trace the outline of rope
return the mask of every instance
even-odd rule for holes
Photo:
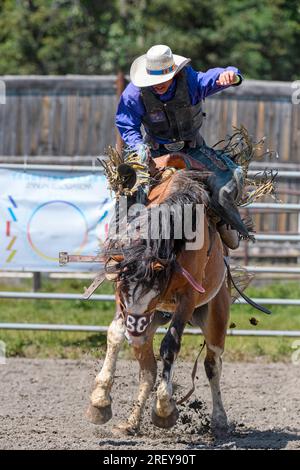
[[[197,370],[198,365],[198,361],[201,354],[206,344],[205,339],[204,342],[196,358],[193,368],[191,376],[192,380],[192,387],[189,391],[184,397],[179,400],[176,401],[176,404],[179,405],[188,400],[193,393],[195,389],[195,378]]]

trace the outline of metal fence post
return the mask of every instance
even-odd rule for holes
[[[37,291],[41,290],[42,283],[42,279],[41,272],[34,272],[33,275],[33,292],[37,292]]]

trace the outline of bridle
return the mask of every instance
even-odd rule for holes
[[[196,291],[202,294],[206,292],[202,285],[183,267],[179,263],[176,259],[174,262],[175,272],[177,272],[183,276],[190,284]],[[121,314],[125,322],[128,316],[139,318],[138,317],[149,317],[155,313],[157,303],[152,307],[145,310],[142,315],[136,315],[133,313],[127,312],[126,307],[123,301],[120,295],[119,300]],[[165,264],[166,268],[166,260],[159,260],[161,264]],[[163,292],[159,295],[161,296],[165,293],[166,287]]]

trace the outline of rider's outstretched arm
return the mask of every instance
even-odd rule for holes
[[[207,97],[225,89],[231,86],[237,86],[241,84],[243,79],[242,75],[239,69],[233,66],[229,66],[225,68],[218,67],[210,69],[207,72],[195,71],[190,65],[187,69],[187,76],[190,92],[193,98],[191,99],[198,101],[199,99],[203,100]]]

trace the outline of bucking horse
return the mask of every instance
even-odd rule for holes
[[[128,419],[117,426],[118,430],[127,434],[138,433],[146,402],[156,383],[157,375],[157,364],[153,348],[153,338],[158,327],[169,324],[160,346],[160,355],[162,362],[162,373],[152,408],[152,423],[161,428],[170,428],[176,424],[179,414],[173,394],[173,376],[175,361],[178,356],[185,327],[189,324],[202,328],[206,350],[204,365],[212,396],[211,428],[214,433],[225,433],[228,427],[226,412],[223,405],[220,384],[222,361],[231,302],[231,285],[233,281],[227,259],[228,251],[222,241],[216,226],[217,219],[211,208],[211,196],[206,186],[203,171],[189,165],[184,159],[173,157],[164,160],[164,168],[158,172],[159,177],[155,184],[151,185],[146,198],[146,205],[135,211],[125,210],[125,224],[114,236],[108,238],[99,255],[105,266],[93,284],[89,294],[106,278],[115,282],[116,300],[115,316],[108,329],[106,355],[101,371],[96,377],[94,390],[91,395],[86,417],[94,424],[104,424],[112,418],[112,400],[111,395],[118,354],[125,339],[131,344],[140,368],[138,394]],[[118,172],[107,171],[111,185],[119,197],[123,189],[143,186],[143,170],[138,181],[124,164],[118,164]],[[253,201],[256,195],[271,193],[273,175],[247,193],[248,202]],[[116,224],[119,229],[124,215],[119,212]],[[188,235],[184,228],[191,225]],[[132,192],[127,194],[128,201],[132,196]],[[263,306],[258,308],[269,313]]]

